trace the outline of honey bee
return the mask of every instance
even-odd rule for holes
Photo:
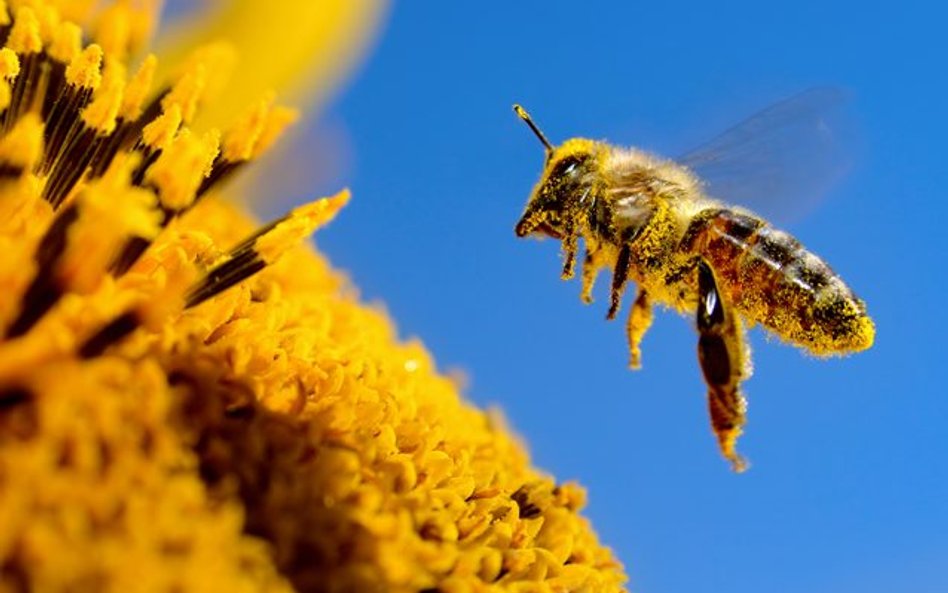
[[[582,302],[591,303],[594,282],[601,268],[612,269],[611,296],[607,319],[616,318],[628,280],[637,284],[637,294],[629,312],[626,327],[632,369],[641,368],[641,342],[652,321],[652,308],[656,303],[696,317],[698,359],[706,383],[711,424],[721,452],[737,472],[748,467],[735,445],[745,423],[746,402],[740,386],[751,374],[750,352],[744,337],[745,325],[759,324],[782,339],[817,356],[841,355],[870,348],[876,331],[864,304],[829,266],[789,234],[779,230],[748,210],[724,204],[706,193],[706,186],[688,165],[634,148],[618,147],[602,141],[574,137],[554,147],[520,105],[513,106],[516,113],[535,134],[545,148],[545,167],[514,230],[519,238],[537,234],[560,240],[563,258],[562,279],[572,279],[580,237],[584,240],[585,254],[582,265]],[[794,98],[748,120],[739,133],[746,133],[765,117],[792,112]]]

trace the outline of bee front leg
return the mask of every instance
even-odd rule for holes
[[[630,352],[629,366],[633,369],[641,369],[641,354],[640,343],[652,323],[653,317],[650,300],[645,290],[639,286],[637,295],[628,317],[626,329]]]
[[[734,470],[740,472],[746,469],[747,463],[736,451],[736,442],[745,423],[746,403],[740,391],[740,384],[747,376],[747,353],[740,319],[729,309],[717,287],[712,269],[705,261],[698,261],[699,298],[697,312],[697,328],[699,333],[698,356],[708,390],[708,401],[712,427],[717,437],[721,454],[730,461]]]

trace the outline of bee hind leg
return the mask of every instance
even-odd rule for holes
[[[717,287],[712,269],[705,261],[698,261],[699,298],[696,318],[699,335],[698,356],[708,390],[708,402],[711,421],[722,455],[731,463],[734,470],[740,472],[747,468],[747,461],[736,452],[736,442],[742,431],[745,421],[746,403],[740,389],[740,384],[748,375],[748,354],[739,317],[731,311]]]
[[[639,287],[636,298],[630,311],[627,322],[626,328],[630,354],[629,365],[631,369],[641,369],[641,350],[640,345],[643,338],[652,323],[653,317],[651,303],[645,290]]]

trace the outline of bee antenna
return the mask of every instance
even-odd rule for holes
[[[514,104],[513,108],[518,117],[526,123],[538,138],[544,146],[547,152],[551,153],[554,149],[543,133],[539,129],[532,120],[530,116],[522,106],[518,104]]]

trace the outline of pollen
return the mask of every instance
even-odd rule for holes
[[[280,105],[276,105],[269,112],[256,142],[251,151],[251,158],[256,158],[268,150],[277,139],[281,136],[285,129],[294,123],[299,117],[297,110],[285,107]]]
[[[267,152],[299,115],[265,89],[242,89],[244,114],[219,129],[194,128],[237,63],[233,46],[207,43],[165,77],[156,56],[140,54],[154,29],[158,3],[152,0],[16,2],[12,13],[0,2],[0,186],[0,515],[0,590],[311,591],[622,591],[624,570],[584,517],[585,492],[577,484],[557,481],[532,466],[524,447],[496,413],[486,413],[466,403],[457,381],[438,372],[433,358],[418,341],[403,341],[380,308],[362,303],[352,282],[306,242],[345,213],[349,191],[312,199],[260,225],[229,200],[230,181]],[[322,26],[350,22],[353,4],[334,0]],[[72,23],[91,23],[91,35]]]
[[[225,84],[237,61],[236,51],[231,45],[221,42],[215,42],[203,46],[192,52],[179,72],[177,81],[161,103],[166,108],[172,104],[177,104],[181,108],[184,121],[189,124],[196,114],[201,101],[215,97]]]
[[[53,37],[53,40],[48,49],[48,53],[53,60],[62,63],[70,63],[81,52],[82,32],[80,27],[70,22],[63,22],[57,27]]]
[[[273,109],[274,94],[270,93],[249,110],[228,132],[223,142],[222,156],[229,161],[236,162],[248,160],[253,156],[254,150],[270,120]]]
[[[141,115],[142,107],[151,88],[158,60],[154,54],[149,54],[143,61],[141,65],[131,79],[125,89],[119,115],[124,120],[133,121],[138,119]]]
[[[41,156],[43,149],[42,135],[43,131],[43,122],[36,114],[26,114],[17,123],[12,130],[0,139],[0,176],[2,176],[2,170],[6,169],[6,177],[16,177],[33,168]]]
[[[199,100],[205,89],[207,76],[207,66],[202,62],[198,62],[185,73],[162,101],[162,107],[166,110],[173,106],[177,107],[181,110],[183,121],[189,123],[193,118],[196,112]]]
[[[190,205],[202,180],[208,175],[218,151],[219,141],[219,132],[213,131],[198,136],[186,129],[181,131],[171,140],[152,166],[145,173],[145,182],[156,187],[162,204],[165,208],[175,211],[182,210]]]
[[[83,123],[101,135],[110,135],[116,127],[116,119],[122,102],[125,85],[125,67],[117,62],[110,62],[102,78],[102,84],[91,103],[83,110],[81,115]]]
[[[277,262],[282,255],[312,233],[316,229],[324,225],[335,216],[338,211],[350,200],[349,191],[344,191],[333,197],[317,201],[294,209],[285,219],[278,222],[271,231],[267,232],[255,241],[254,249],[259,255],[260,259],[266,263]]]
[[[16,78],[20,70],[19,61],[15,52],[6,47],[1,49],[0,50],[0,77],[9,82]]]
[[[102,11],[95,26],[97,42],[105,48],[107,54],[117,59],[126,59],[129,54],[134,54],[146,45],[154,33],[162,0],[118,0]]]
[[[66,70],[66,81],[71,85],[87,88],[94,90],[98,87],[101,81],[101,68],[103,53],[102,49],[99,45],[92,44],[87,47],[71,60]]]
[[[18,54],[26,55],[39,53],[43,47],[40,31],[40,24],[34,11],[28,7],[18,8],[6,45],[10,49]]]
[[[177,105],[171,105],[171,107],[165,110],[157,117],[143,128],[141,141],[145,147],[152,151],[162,151],[169,147],[171,143],[175,138],[182,123],[182,116],[180,107]]]

